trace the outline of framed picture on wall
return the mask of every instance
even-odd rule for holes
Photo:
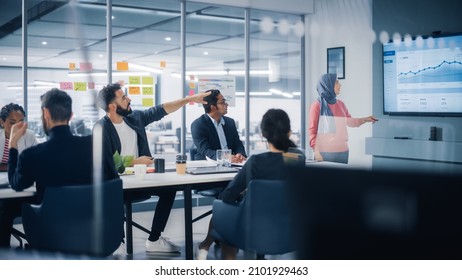
[[[328,48],[327,51],[327,73],[331,73],[336,74],[338,79],[344,79],[345,77],[345,47],[337,47],[333,48]]]

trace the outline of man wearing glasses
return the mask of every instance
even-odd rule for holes
[[[224,116],[227,114],[228,106],[226,100],[219,90],[207,90],[212,93],[203,99],[208,102],[204,105],[205,114],[196,119],[191,126],[191,131],[194,143],[197,148],[197,152],[193,160],[203,160],[207,157],[216,160],[216,150],[221,149],[231,149],[233,154],[231,162],[236,163],[243,162],[246,158],[245,148],[240,140],[235,123],[234,119]]]

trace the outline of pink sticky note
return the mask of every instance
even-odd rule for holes
[[[60,85],[60,89],[63,90],[73,90],[73,83],[71,82],[61,82],[59,83]]]

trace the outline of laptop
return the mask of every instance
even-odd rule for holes
[[[188,168],[186,172],[186,173],[194,175],[210,174],[227,173],[235,173],[239,171],[239,168],[231,167],[226,167],[210,166],[206,166],[204,167],[200,167]]]

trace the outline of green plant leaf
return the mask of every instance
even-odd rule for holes
[[[119,151],[116,151],[113,156],[113,158],[116,170],[117,170],[121,167],[119,166],[123,166],[123,162],[122,157],[118,152]]]
[[[129,155],[125,156],[122,157],[123,164],[125,167],[132,166],[133,161],[134,157],[135,156]]]

